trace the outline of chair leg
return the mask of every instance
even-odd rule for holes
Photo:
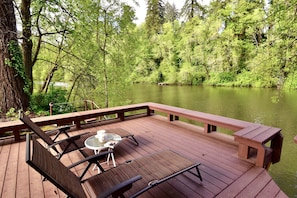
[[[137,146],[139,145],[138,141],[135,139],[134,135],[130,135],[128,138],[132,141],[134,141]]]
[[[114,167],[116,167],[116,163],[114,158],[114,154],[112,153],[110,153],[113,163]]]
[[[109,153],[107,157],[107,161],[106,162],[108,166],[109,164],[110,158],[112,160],[114,168],[115,166],[116,168],[116,164],[113,152],[111,153]],[[110,151],[114,149],[112,148],[107,149]]]
[[[188,170],[188,172],[198,177],[202,183],[202,177],[198,166],[201,164],[198,164],[194,167],[192,167],[196,169],[196,173],[190,170]]]

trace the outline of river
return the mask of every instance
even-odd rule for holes
[[[292,140],[297,133],[297,91],[290,91],[279,93],[277,89],[245,88],[216,87],[196,86],[164,86],[136,84],[128,88],[127,100],[132,103],[153,102],[165,104],[189,109],[228,117],[266,125],[281,128],[284,137],[283,148],[280,162],[270,166],[269,173],[284,192],[290,197],[297,197],[297,144]]]

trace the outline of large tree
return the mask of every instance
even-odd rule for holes
[[[155,34],[161,33],[162,29],[162,25],[165,21],[165,15],[164,17],[165,12],[165,8],[164,4],[162,0],[148,0],[147,3],[147,12],[145,20],[145,23],[148,34],[148,36],[151,36]]]
[[[112,101],[115,95],[125,95],[121,93],[125,84],[125,80],[128,75],[135,56],[135,38],[130,38],[132,37],[135,26],[132,22],[135,16],[134,11],[124,3],[114,0],[107,2],[87,0],[78,1],[77,8],[73,7],[75,10],[74,15],[76,19],[75,24],[75,30],[67,38],[66,42],[70,52],[65,56],[63,64],[66,71],[72,73],[69,77],[71,86],[70,90],[71,96],[71,100],[91,99],[96,100],[97,105],[107,107],[113,105]]]
[[[190,20],[194,17],[197,16],[201,18],[203,18],[205,14],[206,11],[204,7],[196,0],[186,0],[184,6],[182,7],[181,14],[184,17],[188,20]]]
[[[22,54],[17,40],[16,18],[15,17],[13,1],[11,0],[1,0],[0,3],[0,86],[0,112],[5,113],[11,108],[20,109],[25,109],[28,107],[29,99],[29,86],[25,72],[23,64]]]
[[[165,5],[165,13],[164,18],[165,16],[165,22],[169,22],[174,23],[174,21],[178,19],[179,12],[174,3],[172,4],[171,5],[168,1]]]
[[[26,74],[31,86],[29,90],[32,95],[33,89],[33,77],[32,72],[33,66],[37,59],[37,55],[40,48],[41,39],[40,38],[38,43],[39,45],[36,49],[37,53],[33,56],[33,47],[31,27],[31,10],[30,12],[31,4],[31,0],[22,0],[21,3],[20,9],[21,13],[22,25],[22,48],[23,54],[24,66]],[[34,57],[33,59],[31,58]]]

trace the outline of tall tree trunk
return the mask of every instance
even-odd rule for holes
[[[11,108],[20,109],[27,109],[29,102],[29,95],[25,93],[25,84],[28,86],[25,82],[26,82],[26,77],[23,65],[22,55],[18,44],[17,37],[16,20],[14,11],[13,0],[1,0],[0,3],[0,112],[5,113]]]
[[[32,70],[33,66],[32,53],[33,43],[31,39],[32,34],[31,31],[31,14],[30,10],[31,0],[22,0],[21,5],[21,9],[22,27],[23,37],[22,44],[23,54],[25,70],[27,76],[30,84],[30,88],[29,90],[32,95],[33,89],[33,79]]]
[[[191,7],[190,18],[191,20],[194,16],[195,3],[194,0],[191,1]]]
[[[104,85],[105,101],[105,107],[108,108],[109,106],[109,100],[108,83],[108,76],[107,67],[106,58],[107,54],[106,50],[107,42],[108,33],[107,26],[107,12],[108,11],[104,10],[104,31],[105,33],[103,45],[102,51],[103,49],[103,58],[104,76]]]

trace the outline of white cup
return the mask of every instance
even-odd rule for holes
[[[103,130],[98,130],[97,133],[96,137],[97,137],[100,142],[104,142],[105,140],[105,132],[107,131]]]
[[[103,135],[104,135],[106,131],[104,130],[98,130],[97,133],[98,136]]]

